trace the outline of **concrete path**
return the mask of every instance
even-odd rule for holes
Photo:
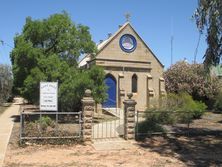
[[[5,155],[7,148],[7,147],[10,137],[14,122],[14,118],[11,116],[17,115],[19,114],[19,110],[20,106],[19,104],[21,104],[23,100],[20,98],[15,98],[15,103],[12,104],[4,113],[0,115],[0,167],[2,167]]]
[[[137,148],[134,143],[136,142],[127,141],[121,138],[114,138],[112,139],[99,139],[98,141],[98,139],[94,141],[92,145],[95,149],[95,150],[100,151],[117,150],[126,150],[135,149]]]

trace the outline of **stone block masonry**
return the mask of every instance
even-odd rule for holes
[[[124,105],[124,136],[125,140],[134,140],[135,138],[135,105],[137,104],[135,100],[131,99],[133,95],[132,93],[128,93],[128,95],[127,93],[128,99],[123,101]]]
[[[82,132],[83,142],[87,144],[92,142],[92,125],[93,115],[95,108],[95,102],[92,97],[91,94],[91,92],[88,88],[85,92],[85,94],[82,100],[81,99],[82,105]]]

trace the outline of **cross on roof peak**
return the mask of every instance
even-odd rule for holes
[[[127,12],[128,13],[125,13],[126,22],[130,22],[131,14]]]

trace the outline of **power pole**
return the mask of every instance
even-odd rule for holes
[[[171,42],[171,67],[173,64],[173,42],[174,38],[173,33],[173,17],[171,17],[171,40],[170,38]]]
[[[194,64],[196,64],[196,59],[198,51],[200,41],[201,37],[201,32],[199,32],[199,35],[197,45],[195,49],[194,56]]]
[[[171,67],[173,64],[173,40],[174,40],[173,36],[171,36]]]

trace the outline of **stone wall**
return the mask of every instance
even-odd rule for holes
[[[86,143],[91,143],[92,141],[92,128],[93,114],[95,110],[95,102],[92,97],[91,95],[91,91],[87,89],[85,92],[85,94],[82,100],[82,133],[83,141]]]
[[[135,100],[131,99],[133,95],[132,93],[128,93],[128,95],[127,93],[128,99],[123,101],[124,105],[124,138],[127,140],[131,140],[135,139],[135,124],[136,126],[135,117],[135,105],[137,104]]]

